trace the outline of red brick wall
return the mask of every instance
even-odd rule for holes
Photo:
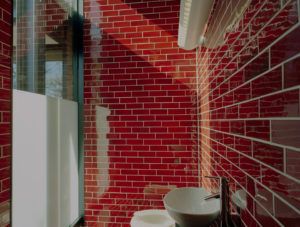
[[[85,121],[85,213],[86,226],[128,226],[134,211],[152,208],[163,208],[162,198],[165,193],[172,188],[182,186],[199,186],[198,174],[197,109],[195,51],[184,51],[177,47],[177,36],[180,4],[179,0],[154,1],[86,0],[84,4],[85,13],[84,44],[85,63],[84,67]]]
[[[247,192],[247,208],[242,210],[242,221],[244,226],[299,226],[300,192],[300,119],[299,100],[300,76],[299,72],[300,54],[299,1],[257,0],[251,2],[243,17],[234,28],[228,30],[225,36],[225,42],[221,47],[214,49],[199,48],[197,66],[199,82],[198,92],[199,96],[201,160],[201,185],[215,191],[216,184],[204,178],[205,175],[215,175],[226,176],[230,178],[230,188],[232,192],[241,189]],[[229,11],[237,4],[232,0],[218,0],[215,6],[215,12],[208,30],[215,30],[220,23],[215,18],[227,19],[226,7]]]
[[[11,0],[2,0],[0,3],[0,226],[5,226],[8,224],[10,204],[10,182],[11,138],[11,70],[11,4]]]

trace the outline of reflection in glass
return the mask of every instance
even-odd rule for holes
[[[14,38],[13,42],[14,46],[13,58],[14,70],[14,88],[17,89],[41,94],[45,94],[49,96],[73,100],[77,99],[73,93],[73,83],[76,79],[73,72],[73,29],[72,25],[73,1],[69,0],[14,0],[14,25],[13,30],[14,34]]]

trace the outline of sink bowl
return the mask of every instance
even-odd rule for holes
[[[169,192],[163,199],[164,205],[169,214],[175,221],[181,227],[200,227],[209,226],[212,222],[216,220],[220,213],[220,199],[212,198],[213,199],[204,200],[204,197],[211,194],[211,193],[207,191],[202,188],[190,187],[183,188],[178,188],[174,190]]]

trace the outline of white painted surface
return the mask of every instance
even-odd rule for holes
[[[78,189],[79,189],[78,184],[78,133],[77,103],[70,101],[61,99],[59,102],[59,124],[58,138],[60,146],[59,152],[60,152],[60,169],[59,173],[60,177],[60,215],[61,215],[60,219],[61,221],[59,226],[69,226],[78,216],[79,212]]]
[[[77,140],[78,136],[77,131],[77,103],[22,91],[14,90],[13,93],[13,169],[12,210],[12,227],[22,227],[26,226],[35,227],[65,227],[72,223],[78,216],[78,153]]]
[[[101,174],[97,176],[97,182],[101,182],[98,188],[98,196],[100,196],[104,193],[109,189],[110,182],[109,175],[109,157],[108,153],[109,147],[109,140],[107,139],[107,135],[110,131],[109,123],[106,118],[110,115],[110,109],[98,106],[97,106],[95,107],[96,111],[96,126],[98,138],[97,139],[97,146],[98,158],[97,162],[100,163],[101,167]]]
[[[47,193],[46,185],[47,181],[46,160],[47,152],[47,133],[45,129],[47,126],[47,114],[46,97],[18,91],[14,91],[13,96],[13,166],[12,179],[13,183],[12,192],[12,221],[13,227],[25,226],[40,227],[46,226],[46,215],[47,209],[46,205]]]

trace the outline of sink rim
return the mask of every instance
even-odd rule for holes
[[[171,192],[172,194],[176,191],[183,191],[187,189],[197,190],[198,191],[202,191],[205,193],[207,193],[207,195],[203,195],[203,197],[200,197],[200,200],[207,201],[203,199],[205,196],[213,194],[211,192],[207,191],[203,188],[199,187],[179,187],[181,188],[177,188],[171,191],[164,196],[163,201],[165,207],[167,211],[169,210],[173,212],[175,212],[181,214],[193,216],[204,216],[215,215],[219,213],[220,213],[221,206],[220,203],[220,199],[218,198],[213,198],[209,199],[207,203],[217,203],[217,205],[213,205],[213,210],[209,210],[212,212],[204,212],[207,210],[203,209],[200,213],[200,210],[189,212],[185,212],[172,207],[167,204],[166,200],[168,196]],[[219,203],[219,207],[218,205]]]

